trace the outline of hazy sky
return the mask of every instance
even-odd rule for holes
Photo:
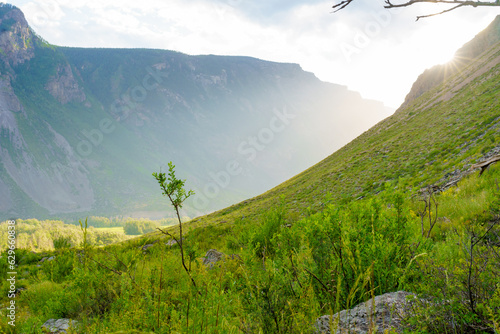
[[[359,0],[339,13],[332,14],[331,6],[335,1],[309,0],[119,0],[16,0],[9,2],[22,9],[34,30],[50,43],[63,46],[149,48],[174,50],[190,54],[246,55],[274,61],[299,63],[304,70],[312,72],[322,80],[345,85],[361,93],[364,97],[383,101],[388,106],[397,107],[401,104],[416,78],[424,69],[451,59],[456,50],[489,24],[500,12],[500,8],[467,8],[415,22],[416,15],[433,13],[443,8],[430,3],[391,11],[383,9],[384,0]]]

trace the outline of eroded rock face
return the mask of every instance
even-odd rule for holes
[[[53,97],[57,99],[61,104],[65,104],[69,102],[83,102],[86,98],[85,94],[82,89],[78,84],[73,74],[73,72],[69,64],[64,65],[66,66],[59,66],[57,70],[57,74],[51,78],[45,87]]]
[[[34,57],[33,38],[35,37],[30,28],[22,12],[18,8],[14,8],[11,10],[7,10],[0,18],[0,23],[1,27],[0,34],[0,47],[2,51],[2,55],[7,58],[8,62],[14,66],[22,63]],[[1,5],[5,7],[10,5]]]
[[[347,333],[354,334],[361,334],[377,332],[382,333],[387,330],[393,330],[398,333],[402,333],[401,322],[402,318],[408,310],[413,294],[403,291],[399,291],[378,296],[349,310],[344,310],[333,315],[333,318],[329,315],[325,315],[317,319],[315,323],[316,330],[316,334],[328,334],[332,333],[341,334]]]

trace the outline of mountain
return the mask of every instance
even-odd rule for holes
[[[428,75],[437,70],[428,70],[418,78],[412,89],[415,97],[406,101],[395,114],[382,121],[319,163],[261,195],[195,220],[193,225],[237,221],[243,217],[252,220],[258,220],[264,208],[277,206],[282,196],[286,199],[284,204],[291,217],[298,216],[321,210],[330,202],[339,203],[371,197],[389,187],[404,187],[405,191],[412,193],[429,186],[445,189],[470,173],[472,165],[500,152],[500,100],[500,25],[498,16],[490,26],[459,50],[456,54],[468,54],[470,58],[460,66],[460,70],[450,74],[441,82],[427,81]],[[415,87],[419,84],[426,87],[419,94],[415,94]]]
[[[299,65],[270,62],[248,57],[192,56],[173,51],[137,49],[94,49],[59,47],[50,44],[33,31],[19,9],[10,5],[0,6],[0,219],[11,217],[81,217],[87,215],[112,215],[162,217],[169,214],[151,173],[165,168],[169,161],[176,163],[179,174],[197,194],[195,201],[185,208],[185,214],[194,215],[210,212],[265,191],[320,160],[391,113],[382,103],[365,99],[343,86],[320,81],[313,74],[303,71]]]
[[[474,39],[467,43],[455,53],[454,58],[450,63],[437,65],[425,71],[421,74],[413,85],[401,107],[405,107],[417,98],[426,92],[442,83],[460,71],[473,61],[482,53],[487,50],[500,41],[500,16],[497,16],[493,22],[484,30],[477,35]]]

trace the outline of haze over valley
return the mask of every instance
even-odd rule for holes
[[[198,195],[184,207],[185,214],[193,216],[219,209],[268,190],[324,158],[393,112],[380,102],[363,99],[359,93],[348,90],[345,86],[320,81],[313,74],[303,71],[299,65],[270,62],[248,57],[208,56],[191,56],[173,51],[138,49],[90,49],[53,46],[40,37],[30,28],[21,11],[6,5],[2,7],[2,30],[0,37],[2,52],[2,127],[0,185],[3,219],[10,217],[72,217],[90,215],[112,215],[162,218],[171,214],[165,210],[151,173],[166,167],[167,162],[174,161],[183,176]]]

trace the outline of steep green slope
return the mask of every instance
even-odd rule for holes
[[[500,16],[497,16],[493,22],[483,31],[476,35],[474,39],[467,43],[456,52],[454,56],[454,61],[449,63],[436,65],[431,68],[424,71],[416,80],[406,97],[402,107],[405,107],[414,100],[426,92],[439,85],[452,76],[459,72],[483,52],[493,46],[500,41]]]
[[[233,221],[242,217],[254,219],[262,209],[275,206],[279,197],[284,196],[287,209],[301,215],[309,208],[315,211],[321,208],[328,199],[334,202],[347,201],[373,195],[382,190],[386,185],[403,187],[415,191],[429,185],[444,185],[469,171],[470,166],[492,152],[497,152],[500,141],[499,129],[500,123],[499,105],[500,87],[500,44],[497,43],[443,84],[426,93],[372,128],[321,162],[277,187],[259,196],[204,217],[194,220],[199,224],[209,224],[224,221]]]

